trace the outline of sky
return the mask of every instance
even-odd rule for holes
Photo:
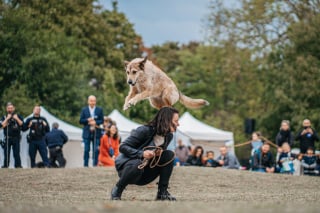
[[[135,31],[142,37],[145,45],[149,47],[153,45],[160,45],[168,41],[172,41],[182,43],[187,43],[191,41],[203,41],[204,39],[203,27],[204,23],[203,21],[209,12],[208,7],[210,0],[118,0],[118,10],[124,13],[128,19],[134,26]],[[99,3],[103,5],[107,9],[111,9],[112,0],[99,0]]]

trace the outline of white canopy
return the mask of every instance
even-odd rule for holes
[[[142,125],[140,124],[130,120],[124,116],[116,109],[115,109],[107,116],[109,117],[116,122],[119,132],[120,135],[122,140],[123,140],[129,136],[131,131],[134,129]]]
[[[185,112],[181,117],[179,120],[180,127],[179,125],[178,129],[193,140],[204,141],[222,141],[226,142],[229,141],[233,141],[233,133],[231,132],[221,130],[208,125],[198,120],[192,116],[189,112]]]

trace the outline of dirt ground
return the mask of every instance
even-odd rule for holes
[[[219,168],[175,167],[169,190],[171,194],[175,195],[178,201],[174,202],[168,202],[154,201],[157,188],[155,183],[140,187],[131,185],[124,191],[122,201],[110,201],[110,191],[117,179],[116,171],[112,168],[89,168],[67,169],[0,169],[0,212],[83,212],[88,213],[111,212],[128,212],[135,213],[148,212],[157,213],[164,212],[168,213],[187,212],[278,212],[319,212],[320,204],[320,177],[296,176],[255,173],[247,171],[226,170]]]

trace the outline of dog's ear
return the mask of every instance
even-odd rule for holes
[[[130,62],[128,61],[124,61],[125,68],[126,70],[126,68]]]
[[[144,67],[147,60],[147,55],[139,64],[139,68],[142,70],[144,70]]]

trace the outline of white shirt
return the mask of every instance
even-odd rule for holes
[[[154,138],[154,144],[157,146],[162,146],[160,145],[164,144],[164,137],[163,136],[155,135]]]
[[[89,105],[89,109],[91,117],[94,118],[95,115],[94,111],[95,113],[95,107],[91,108]]]

